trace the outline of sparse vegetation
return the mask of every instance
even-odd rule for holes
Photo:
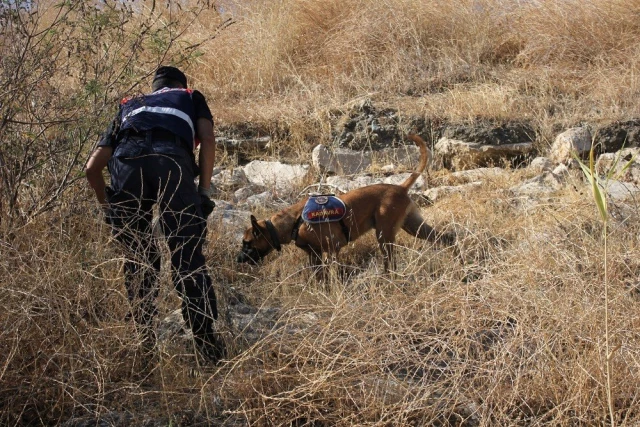
[[[161,346],[156,366],[149,374],[140,370],[137,350],[140,338],[129,320],[118,255],[81,173],[86,157],[123,96],[147,90],[149,77],[157,65],[170,63],[184,67],[193,85],[208,97],[219,130],[249,123],[276,137],[267,155],[306,161],[315,142],[330,142],[330,114],[366,98],[407,115],[445,121],[526,120],[539,130],[536,143],[544,150],[558,130],[584,121],[594,125],[639,117],[640,0],[538,1],[476,0],[437,1],[399,0],[280,0],[60,2],[44,1],[0,1],[0,352],[0,425],[55,425],[76,420],[100,420],[107,425],[454,425],[637,425],[640,421],[640,310],[640,221],[636,212],[619,216],[616,204],[608,204],[606,254],[603,258],[603,224],[586,185],[575,175],[575,185],[528,206],[507,191],[528,174],[519,170],[487,182],[469,195],[452,195],[422,209],[431,223],[457,232],[459,253],[403,237],[399,242],[397,275],[383,276],[373,236],[362,238],[344,252],[345,273],[322,285],[312,280],[296,249],[287,247],[258,270],[234,264],[238,242],[225,230],[213,227],[209,234],[208,261],[224,311],[237,293],[257,307],[278,307],[278,318],[257,342],[228,335],[233,357],[216,367],[199,367],[187,347]],[[163,317],[180,306],[166,275],[159,300]],[[237,160],[220,152],[223,163],[232,166]],[[431,174],[432,184],[447,177]]]

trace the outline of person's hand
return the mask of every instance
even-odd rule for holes
[[[201,207],[205,220],[210,215],[215,207],[215,202],[205,195],[201,195]]]
[[[210,190],[199,186],[198,188],[198,192],[200,196],[201,200],[201,207],[203,214],[203,216],[206,220],[212,212],[215,207],[215,203],[210,197]]]

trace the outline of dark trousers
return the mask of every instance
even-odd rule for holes
[[[216,297],[206,267],[202,249],[206,236],[206,221],[203,217],[198,193],[195,185],[191,157],[173,154],[169,155],[140,151],[133,157],[115,155],[108,164],[112,182],[108,190],[109,211],[107,216],[115,237],[122,247],[125,255],[125,284],[135,321],[142,326],[148,326],[156,313],[155,299],[158,293],[158,277],[161,265],[161,257],[152,232],[153,207],[157,204],[159,211],[159,224],[170,248],[173,283],[182,300],[182,314],[197,340],[213,342],[213,322],[217,317]]]

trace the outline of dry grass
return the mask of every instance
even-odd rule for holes
[[[204,55],[194,71],[217,100],[216,112],[222,120],[275,120],[287,123],[296,123],[302,115],[311,119],[309,134],[326,138],[326,111],[365,96],[377,102],[389,104],[409,113],[454,120],[472,120],[479,117],[529,120],[545,131],[541,137],[551,138],[553,125],[567,126],[585,120],[596,122],[637,116],[638,68],[637,57],[639,28],[636,19],[640,5],[637,1],[608,1],[524,2],[520,5],[502,0],[441,2],[389,1],[291,2],[283,0],[278,2],[249,2],[246,10],[238,5],[237,20],[215,43],[203,48]],[[292,137],[306,137],[295,132]]]
[[[192,376],[195,360],[184,347],[163,346],[158,364],[149,376],[141,377],[136,364],[137,337],[131,324],[123,320],[127,309],[116,256],[109,248],[106,230],[98,221],[88,221],[83,213],[69,209],[64,217],[51,214],[17,231],[3,243],[1,341],[7,358],[2,366],[2,406],[5,421],[36,424],[76,416],[131,412],[140,425],[144,416],[178,420],[191,418],[265,425],[561,425],[609,423],[605,391],[602,252],[599,221],[589,200],[572,190],[525,209],[502,188],[508,182],[496,182],[473,194],[449,199],[424,210],[431,222],[457,230],[462,261],[449,249],[438,249],[404,235],[399,243],[400,264],[395,276],[380,275],[381,261],[372,238],[366,237],[349,248],[341,259],[347,272],[323,285],[311,280],[297,249],[288,247],[281,254],[271,256],[261,269],[237,268],[232,257],[237,242],[219,240],[213,231],[208,251],[219,294],[228,299],[231,285],[258,307],[279,307],[279,320],[255,343],[235,344],[235,355],[217,369],[207,368]],[[618,350],[613,360],[613,394],[618,422],[629,425],[637,422],[638,325],[638,220],[612,223],[609,243],[611,315],[610,335]],[[167,282],[159,301],[165,315],[179,306]]]
[[[56,201],[36,215],[20,210],[20,220],[0,221],[0,425],[56,425],[73,417],[105,420],[110,425],[142,425],[151,418],[167,425],[611,425],[606,393],[603,252],[600,223],[586,187],[580,184],[532,204],[513,197],[507,189],[526,176],[516,171],[507,178],[494,179],[472,193],[449,197],[423,210],[430,222],[458,232],[460,257],[450,248],[440,249],[403,235],[399,242],[399,269],[393,277],[381,274],[381,260],[372,236],[364,237],[346,249],[327,284],[314,282],[298,249],[287,247],[258,270],[234,264],[238,230],[211,229],[207,257],[225,311],[240,293],[253,307],[277,308],[278,318],[255,340],[247,342],[237,330],[233,356],[217,368],[198,367],[190,349],[174,343],[164,343],[151,374],[141,374],[136,330],[125,318],[128,308],[120,270],[121,261],[86,189],[71,178]],[[149,28],[139,62],[126,62],[134,43],[117,51],[118,30],[68,31],[69,41],[81,34],[85,44],[59,55],[60,67],[44,70],[14,93],[0,81],[0,98],[15,121],[0,124],[0,165],[6,172],[7,143],[25,138],[37,147],[48,147],[50,134],[91,139],[110,116],[102,108],[131,90],[144,90],[148,76],[159,62],[178,62],[209,99],[219,127],[251,123],[278,137],[270,155],[289,153],[292,159],[308,158],[309,144],[330,139],[330,113],[370,97],[376,105],[396,107],[404,114],[449,121],[470,121],[480,118],[531,121],[540,131],[538,144],[547,145],[558,128],[585,121],[596,123],[638,117],[640,0],[617,0],[508,2],[499,0],[465,1],[263,1],[228,2],[223,14],[174,6],[170,13],[161,2],[137,1],[139,16],[121,28]],[[608,240],[609,332],[613,348],[611,389],[617,425],[638,425],[640,353],[638,208],[613,206]],[[33,163],[43,171],[19,185],[18,211],[32,202],[30,194],[49,194],[48,179],[57,178],[60,156]],[[1,31],[2,76],[8,78],[20,42]],[[159,302],[163,316],[180,306],[165,274]],[[57,110],[85,118],[59,126],[51,120]],[[54,7],[38,25],[55,22]],[[65,97],[52,103],[49,93],[74,99],[71,110]],[[72,173],[78,176],[83,159],[77,158]],[[235,23],[223,25],[229,15]]]

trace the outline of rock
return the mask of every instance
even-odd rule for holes
[[[607,194],[610,199],[616,201],[620,201],[634,197],[640,192],[640,187],[635,183],[623,182],[615,180],[610,180],[605,183],[605,190]]]
[[[488,166],[500,164],[505,160],[511,160],[515,158],[528,155],[533,152],[533,143],[529,142],[497,145],[487,145],[480,143],[451,139],[443,137],[436,143],[435,148],[436,155],[442,159],[444,166],[456,170],[472,169],[481,166]]]
[[[384,164],[391,161],[394,164],[406,169],[413,170],[417,167],[420,161],[420,148],[414,145],[403,145],[399,147],[387,148],[374,152],[373,155],[374,161]],[[433,155],[427,147],[428,159],[428,168],[433,168]]]
[[[245,202],[249,208],[263,207],[270,202],[274,200],[273,192],[269,191],[267,191],[248,197]]]
[[[341,116],[337,122],[333,127],[332,133],[333,139],[338,146],[342,148],[348,148],[353,150],[378,149],[392,145],[396,141],[402,139],[401,133],[398,129],[398,115],[396,110],[388,108],[379,110],[375,108],[371,100],[367,98],[354,105],[349,111],[345,112],[341,111],[336,114]]]
[[[182,315],[181,309],[177,309],[167,315],[158,321],[157,330],[156,329],[158,340],[159,342],[170,340],[181,334],[192,336],[191,332],[188,327],[187,327]]]
[[[569,167],[565,164],[561,164],[557,166],[557,167],[553,169],[552,174],[556,176],[557,177],[568,177],[570,173],[569,171]]]
[[[211,229],[215,229],[220,234],[235,234],[241,232],[247,224],[248,219],[252,213],[247,210],[239,210],[233,205],[222,201],[216,200],[216,207],[208,219],[208,223]]]
[[[390,184],[399,185],[404,182],[407,178],[411,176],[411,173],[402,173],[398,174],[393,174],[387,177],[384,177],[382,180],[383,183]],[[421,174],[417,179],[415,183],[409,190],[409,192],[416,192],[425,188],[425,182],[424,178]]]
[[[218,136],[216,139],[216,145],[222,149],[231,152],[241,151],[264,150],[271,142],[271,137],[269,136],[250,138],[240,138],[242,139],[228,138]]]
[[[574,153],[580,156],[582,156],[590,151],[592,140],[591,131],[586,127],[576,127],[567,130],[557,136],[551,148],[549,158],[556,163],[563,163],[572,160]]]
[[[610,176],[617,180],[639,184],[640,182],[640,148],[627,148],[615,153],[605,153],[599,156],[595,165],[598,174],[606,176]]]
[[[422,192],[422,195],[432,202],[434,202],[444,197],[450,196],[450,195],[463,193],[468,191],[472,191],[482,186],[482,182],[470,182],[465,184],[456,186],[442,186],[431,188]]]
[[[315,167],[323,172],[335,174],[348,175],[354,174],[362,171],[368,168],[371,164],[371,152],[363,152],[340,148],[331,151],[325,146],[321,144],[312,149],[312,162]]]
[[[256,160],[251,162],[244,167],[244,172],[248,180],[251,184],[273,188],[278,192],[287,193],[300,184],[307,175],[310,169],[310,165],[289,165],[278,162],[273,162]]]
[[[221,332],[229,331],[234,340],[250,345],[254,344],[260,339],[271,331],[275,324],[280,310],[273,307],[257,307],[251,304],[243,294],[239,293],[233,286],[219,288],[216,291],[220,299],[218,306],[220,314],[216,326]],[[176,342],[186,348],[190,347],[193,335],[183,318],[181,309],[176,309],[158,321],[157,332],[159,344]]]
[[[243,186],[247,185],[249,182],[243,169],[241,168],[235,168],[231,170],[224,170],[217,174],[212,177],[212,183],[218,188],[225,190],[234,190]]]
[[[546,172],[538,176],[528,180],[521,184],[510,188],[510,191],[517,196],[532,196],[548,194],[562,189],[566,181],[566,177],[562,175],[558,175],[552,172]]]
[[[332,177],[328,177],[326,181],[327,184],[333,187],[340,192],[344,193],[352,190],[353,189],[362,187],[376,183],[381,183],[382,179],[379,178],[377,179],[370,176],[359,176],[352,178],[345,177],[341,176],[336,176]]]
[[[595,143],[600,146],[603,147],[605,152],[615,152],[625,148],[640,147],[640,119],[631,120],[622,122],[615,122],[601,128],[597,132],[595,136]]]
[[[326,173],[344,175],[350,175],[362,172],[366,170],[371,166],[373,162],[385,164],[389,162],[407,169],[415,169],[419,163],[420,159],[420,152],[419,148],[413,145],[404,145],[400,147],[391,148],[387,148],[377,151],[358,151],[342,148],[332,150],[321,144],[312,149],[312,162],[314,166],[321,171]],[[433,156],[429,152],[429,162],[431,163]]]
[[[404,173],[400,174],[394,174],[388,177],[384,177],[358,176],[352,179],[340,176],[328,177],[325,183],[335,188],[340,192],[344,193],[357,188],[380,183],[395,184],[399,184],[409,177],[412,173]],[[424,177],[420,176],[414,185],[410,190],[410,192],[415,192],[425,187]]]
[[[259,306],[259,307],[252,305],[246,297],[232,286],[224,288],[220,293],[223,300],[219,307],[221,315],[225,322],[225,327],[229,329],[236,341],[245,345],[253,345],[273,330],[280,313],[279,309],[275,307]]]
[[[225,200],[217,199],[213,199],[216,205],[211,215],[215,214],[219,214],[222,212],[234,209],[234,205],[232,203],[228,202]]]
[[[261,186],[252,185],[240,188],[234,192],[234,202],[240,204],[246,203],[246,200],[250,197],[254,195],[266,191],[265,187]]]
[[[461,171],[453,172],[451,175],[459,181],[468,183],[471,182],[482,181],[488,179],[495,178],[501,176],[505,176],[509,173],[505,170],[497,167],[491,168],[479,168]]]
[[[443,130],[442,137],[448,139],[459,140],[477,143],[481,145],[498,146],[533,142],[536,132],[529,124],[521,122],[510,122],[499,124],[488,122],[477,122],[470,125],[449,125]]]
[[[435,154],[441,158],[444,166],[453,170],[461,170],[482,167],[501,165],[505,160],[515,164],[533,153],[534,149],[533,142],[536,132],[528,123],[514,122],[499,124],[488,122],[480,122],[469,125],[448,125],[443,132],[435,147]]]
[[[529,165],[529,169],[530,169],[539,173],[550,171],[553,169],[553,162],[549,158],[545,157],[537,157],[533,159]]]

